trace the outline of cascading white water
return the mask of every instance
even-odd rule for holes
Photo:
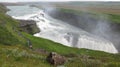
[[[56,42],[60,43],[67,46],[82,48],[86,48],[95,50],[99,50],[111,53],[118,53],[118,52],[114,46],[111,42],[106,40],[102,38],[96,37],[98,36],[93,36],[93,35],[85,31],[84,31],[81,29],[75,27],[59,20],[57,20],[44,13],[45,12],[41,10],[37,13],[32,14],[21,16],[17,16],[19,17],[13,16],[13,18],[18,19],[31,20],[35,20],[37,24],[37,25],[41,31],[41,32],[34,34],[34,36],[45,38],[49,39]]]

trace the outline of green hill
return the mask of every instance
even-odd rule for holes
[[[6,8],[2,6],[4,5],[0,6],[0,11],[3,11],[1,12],[0,13],[0,43],[2,44],[9,45],[13,45],[25,43],[23,42],[25,41],[24,38],[18,35],[18,28],[17,28],[18,26],[18,22],[10,17],[11,16],[5,15],[5,13],[7,10],[8,9],[4,9]]]
[[[35,37],[29,34],[24,32],[20,32],[18,26],[19,25],[18,21],[17,21],[13,19],[9,16],[4,13],[8,10],[2,5],[0,5],[0,59],[0,67],[54,67],[51,65],[45,60],[47,56],[47,54],[43,54],[38,51],[35,50],[39,49],[43,49],[47,51],[48,53],[51,52],[56,52],[60,54],[65,56],[68,60],[65,64],[64,66],[67,67],[120,67],[120,54],[112,54],[100,51],[91,50],[85,49],[81,49],[69,47],[63,45],[58,43],[56,43],[46,39]],[[31,42],[33,46],[33,50],[29,49],[27,44],[27,40],[28,38]]]

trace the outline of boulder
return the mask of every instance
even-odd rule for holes
[[[65,57],[58,54],[54,52],[52,52],[48,55],[47,60],[48,62],[52,64],[57,66],[58,65],[62,65],[66,62],[66,58]]]

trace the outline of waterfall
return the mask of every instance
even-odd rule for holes
[[[36,21],[37,26],[38,26],[41,31],[38,33],[34,34],[34,36],[39,37],[40,37],[44,38],[49,39],[55,42],[60,43],[67,46],[81,48],[85,48],[94,50],[98,50],[107,52],[112,53],[118,53],[118,52],[112,43],[112,42],[109,41],[105,39],[91,34],[81,29],[68,24],[59,20],[55,19],[51,17],[45,13],[44,12],[43,10],[38,10],[40,11],[32,14],[29,14],[21,16],[13,16],[15,15],[11,16],[16,19],[32,20]]]

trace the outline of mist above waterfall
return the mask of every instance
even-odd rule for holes
[[[112,42],[116,48],[120,51],[119,49],[120,45],[120,34],[118,30],[115,30],[120,26],[116,26],[116,24],[115,24],[111,21],[109,20],[109,16],[105,14],[97,13],[89,13],[89,10],[85,8],[80,10],[83,11],[79,14],[81,15],[77,15],[76,13],[69,13],[60,11],[60,9],[57,10],[55,6],[50,7],[53,9],[49,12],[49,9],[46,9],[46,13],[48,10],[48,14],[53,17],[60,20],[64,21],[69,24],[73,26],[77,27],[86,31],[96,36],[100,36],[98,37],[103,38],[107,40]],[[91,5],[83,5],[80,7],[84,7],[89,6]],[[50,6],[45,6],[48,7]]]
[[[70,16],[71,14],[68,13],[69,16],[68,17],[64,12],[63,16],[64,15],[63,17],[62,14],[58,14],[59,10],[58,11],[55,7],[51,6],[45,6],[41,9],[45,9],[43,10],[40,9],[38,12],[28,15],[21,16],[15,17],[13,18],[17,19],[21,19],[32,20],[36,21],[37,25],[41,30],[42,31],[33,35],[39,37],[40,37],[52,40],[53,41],[60,43],[67,46],[80,48],[84,48],[96,50],[99,50],[112,53],[117,53],[117,51],[113,44],[110,41],[103,37],[101,37],[97,35],[94,35],[100,32],[102,33],[101,36],[102,34],[103,36],[103,32],[101,32],[102,28],[102,27],[104,24],[99,23],[99,24],[97,23],[99,18],[95,19],[96,22],[91,23],[90,23],[89,19],[90,20],[91,15],[90,15],[86,13],[84,13],[79,17],[75,15],[74,15],[75,17]],[[70,22],[66,22],[63,20],[59,20],[52,17],[51,17],[54,13],[54,16],[59,16],[57,17],[63,18],[68,21]],[[90,33],[86,30],[88,29],[92,32],[94,33]],[[82,24],[81,26],[81,20],[84,20],[84,22],[82,22],[83,26]],[[76,20],[74,21],[74,23],[72,19]],[[99,27],[97,31],[97,26]],[[41,15],[44,14],[44,16]],[[92,19],[91,22],[93,21]],[[76,25],[77,22],[77,27]],[[95,23],[94,25],[93,23],[94,23]],[[93,25],[92,27],[92,23]],[[107,27],[109,27],[108,25]],[[85,18],[86,17],[88,18]],[[100,23],[100,20],[99,21]],[[81,27],[82,26],[84,27]]]
[[[62,17],[65,19],[61,19],[64,21],[65,20],[69,21],[67,23],[72,25],[76,27],[83,28],[81,27],[81,23],[82,21],[85,30],[91,33],[96,36],[100,36],[98,37],[106,39],[109,41],[110,41],[112,36],[108,33],[111,33],[112,31],[112,30],[110,26],[110,21],[108,19],[107,15],[99,14],[97,15],[97,19],[94,19],[90,17],[93,16],[88,13],[86,12],[88,12],[87,9],[83,9],[82,11],[84,11],[82,15],[81,13],[82,16],[78,16],[80,17],[74,15],[73,13],[73,17],[69,15],[67,16],[63,15],[63,16],[59,14],[59,9],[55,9],[57,8],[54,6],[47,6],[45,7],[46,9],[45,8],[46,13],[47,13],[51,15],[56,17],[57,16],[61,18]],[[79,35],[76,34],[77,36],[74,35],[73,40],[73,46],[76,46],[76,44],[79,38],[78,39]],[[68,19],[67,19],[63,17],[68,17]],[[70,19],[75,19],[73,21]],[[82,6],[86,7],[83,5],[82,5]],[[76,23],[77,20],[78,23]]]

